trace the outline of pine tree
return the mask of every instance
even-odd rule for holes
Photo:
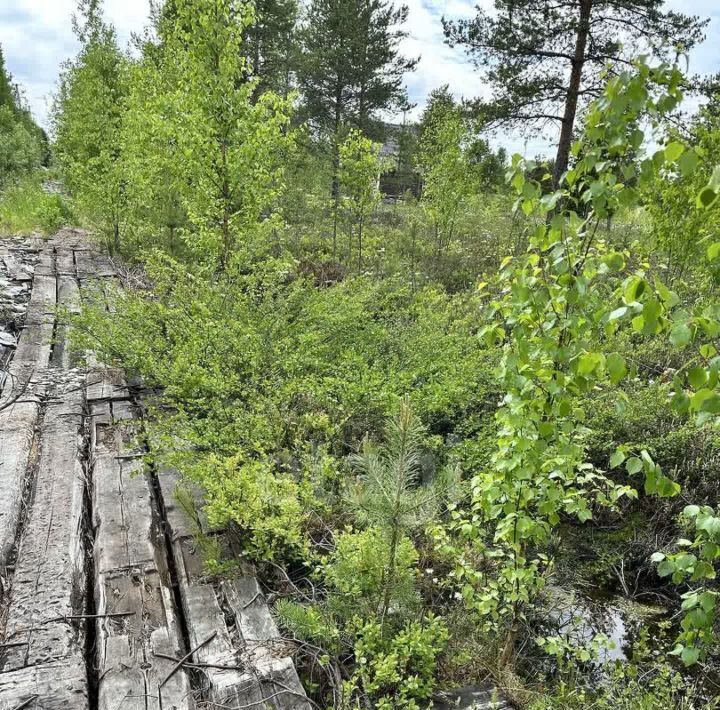
[[[258,81],[255,91],[255,97],[259,96],[263,91],[272,90],[286,97],[291,89],[293,67],[297,59],[297,48],[295,36],[295,30],[298,14],[298,0],[254,0],[254,21],[246,30],[244,51],[247,57],[247,66],[250,77]]]
[[[413,413],[409,398],[405,396],[396,416],[387,422],[384,446],[378,447],[366,439],[361,452],[350,459],[359,477],[352,496],[359,520],[382,533],[388,543],[381,587],[382,597],[378,615],[382,623],[390,607],[398,582],[398,554],[408,536],[427,524],[436,513],[441,502],[447,498],[457,480],[457,471],[447,468],[437,472],[430,485],[421,485],[421,465],[422,445],[426,432],[422,423]]]
[[[402,83],[403,75],[415,67],[417,60],[404,58],[399,51],[399,43],[407,34],[401,27],[407,18],[408,8],[404,5],[397,8],[385,0],[314,0],[310,5],[301,37],[303,55],[299,70],[299,82],[306,116],[319,131],[338,136],[344,126],[356,127],[372,138],[381,129],[376,118],[379,111],[401,107],[408,102]]]
[[[302,113],[318,136],[329,142],[332,165],[332,193],[334,214],[338,213],[340,196],[339,186],[340,146],[350,128],[358,128],[370,137],[378,139],[382,133],[382,125],[378,120],[378,112],[407,105],[407,96],[402,84],[403,75],[415,67],[417,60],[404,58],[399,52],[399,43],[407,34],[402,28],[408,13],[407,6],[396,7],[385,0],[313,0],[309,6],[300,38],[302,54],[298,72],[299,86],[303,99]],[[333,244],[337,241],[337,223],[333,228]]]
[[[442,20],[448,44],[462,46],[478,66],[485,68],[485,79],[494,89],[493,101],[486,103],[478,101],[477,108],[490,124],[538,128],[550,124],[558,125],[560,130],[553,176],[556,186],[568,166],[569,155],[578,108],[601,93],[604,82],[602,71],[608,65],[611,71],[643,51],[662,56],[672,51],[687,51],[701,40],[705,21],[671,11],[663,11],[664,0],[560,0],[550,3],[545,0],[495,0],[493,13],[479,7],[473,19],[454,21]]]

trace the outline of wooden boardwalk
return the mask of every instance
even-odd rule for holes
[[[64,230],[52,238],[0,241],[0,584],[0,710],[99,710],[191,710],[195,708],[262,708],[310,710],[309,703],[256,580],[250,576],[220,582],[204,577],[193,537],[194,530],[173,495],[175,475],[146,470],[142,462],[141,401],[126,385],[122,373],[95,366],[89,369],[77,366],[58,312],[77,311],[84,299],[98,298],[104,284],[117,277],[112,264],[79,230]]]

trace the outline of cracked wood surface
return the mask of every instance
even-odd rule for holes
[[[144,467],[141,411],[121,372],[100,366],[89,352],[87,370],[69,348],[67,325],[59,314],[79,312],[82,302],[95,302],[112,311],[111,292],[118,279],[111,261],[79,230],[63,230],[53,238],[0,240],[0,595],[0,710],[15,710],[18,706],[35,710],[189,710],[224,706],[308,710],[310,706],[256,580],[250,576],[221,583],[204,578],[191,521],[172,496],[178,478],[171,473],[159,476]],[[192,650],[186,664],[176,664]]]

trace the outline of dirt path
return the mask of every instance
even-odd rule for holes
[[[103,285],[117,276],[111,262],[79,231],[63,230],[51,239],[0,240],[0,678],[0,709],[187,710],[194,708],[265,708],[310,710],[309,704],[256,580],[249,576],[221,582],[203,577],[190,521],[173,498],[174,474],[148,471],[140,461],[144,451],[135,444],[142,426],[140,393],[129,389],[121,373],[99,367],[78,367],[68,346],[66,329],[57,319],[58,308],[76,312],[85,299],[102,297]]]

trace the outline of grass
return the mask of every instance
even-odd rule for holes
[[[60,195],[45,192],[42,187],[43,174],[34,174],[22,178],[0,190],[0,233],[7,235],[17,235],[34,233],[51,234],[64,225],[72,222],[72,213],[67,200]]]

